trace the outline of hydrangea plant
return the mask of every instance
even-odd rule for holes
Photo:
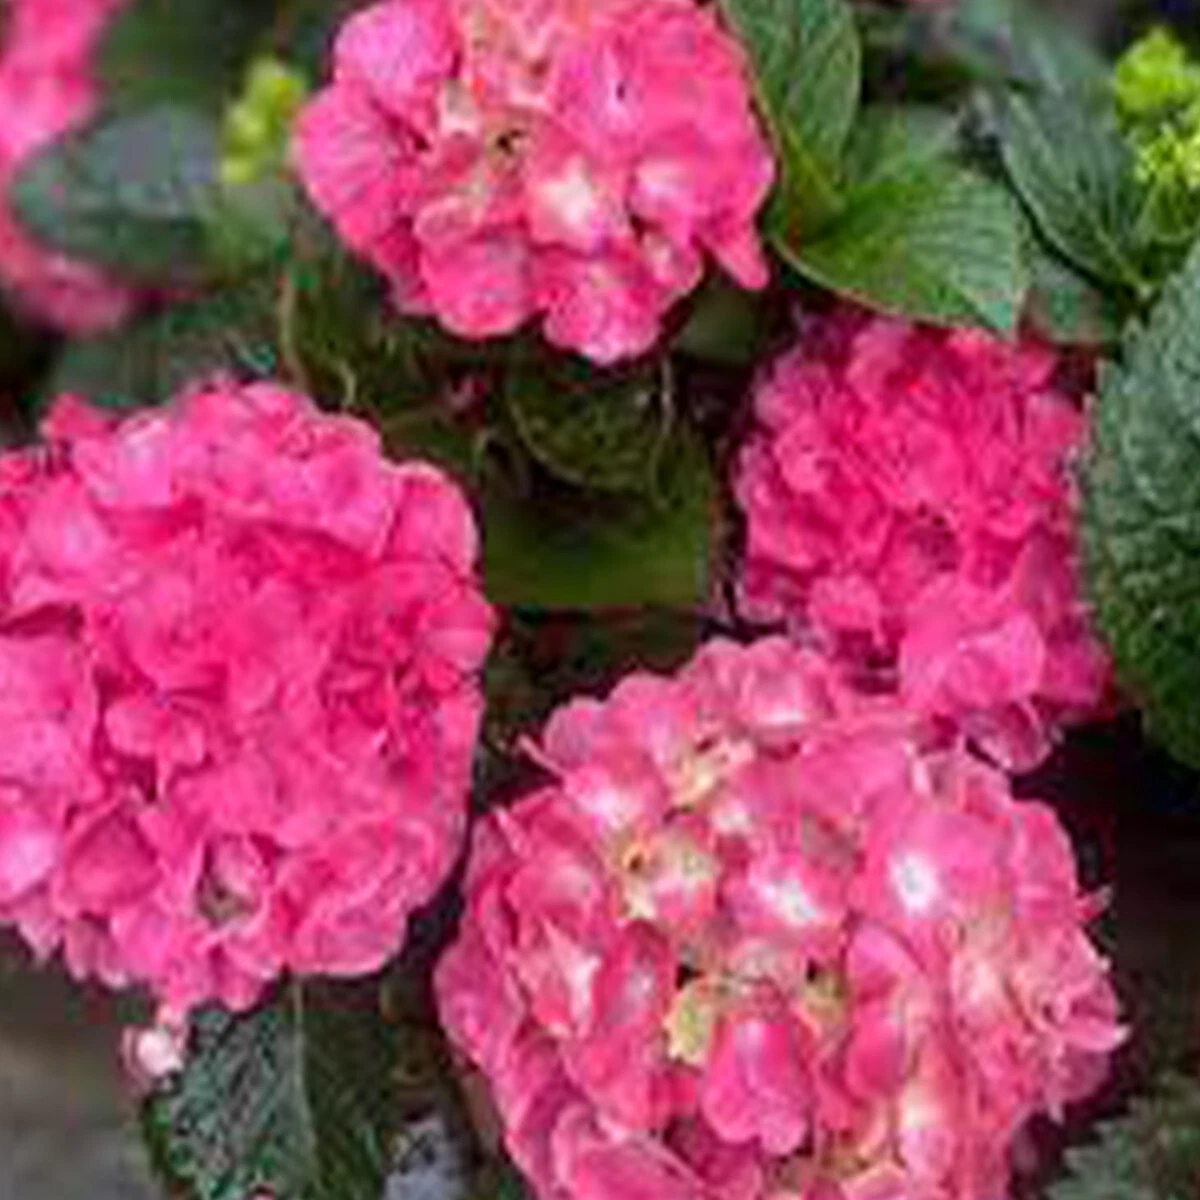
[[[11,0],[0,13],[0,918],[32,962],[134,997],[119,1050],[150,1161],[173,1200],[1023,1200],[1039,1195],[1181,1195],[1195,1178],[1196,922],[1178,880],[1194,870],[1200,701],[1200,46],[1124,4],[1121,22],[1090,31],[1021,0]]]

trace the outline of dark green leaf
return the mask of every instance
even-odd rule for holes
[[[858,108],[861,83],[861,49],[852,11],[845,0],[721,0],[724,13],[750,53],[761,102],[776,137],[782,172],[769,222],[781,230],[809,230],[829,217],[837,209],[840,178],[840,157]]]
[[[1114,296],[1097,286],[1048,248],[1036,242],[1029,250],[1031,279],[1029,315],[1036,329],[1053,342],[1066,345],[1097,346],[1114,344],[1119,338],[1124,314]]]
[[[681,435],[665,450],[659,464],[658,485],[654,495],[614,497],[559,494],[550,499],[516,495],[496,483],[484,495],[484,529],[487,594],[496,604],[548,609],[587,609],[657,604],[682,607],[698,604],[707,595],[715,486],[706,455],[696,442]]]
[[[600,614],[549,613],[518,610],[510,615],[489,659],[486,676],[488,737],[494,742],[512,747],[521,735],[535,733],[553,709],[579,695],[606,695],[626,674],[636,670],[667,672],[677,669],[692,655],[703,633],[701,621],[690,612],[641,607],[627,611]]]
[[[265,376],[274,373],[278,366],[274,346],[274,288],[269,278],[255,284],[167,308],[101,337],[68,343],[43,391],[48,398],[67,391],[78,393],[107,408],[130,408],[163,402],[188,383],[222,369],[245,375]]]
[[[292,379],[328,405],[354,410],[383,424],[422,405],[448,405],[454,367],[472,368],[502,352],[497,343],[469,343],[453,338],[431,320],[398,316],[391,310],[378,275],[343,251],[332,232],[302,207],[297,218],[281,309],[281,336],[286,364]]]
[[[217,167],[219,136],[215,123],[193,111],[171,107],[158,107],[129,114],[110,116],[56,144],[38,156],[19,174],[12,191],[18,215],[35,235],[71,255],[105,265],[123,277],[161,285],[197,282],[209,275],[207,221],[218,200]]]
[[[1098,402],[1093,411],[1092,449],[1086,464],[1084,534],[1091,595],[1102,629],[1114,653],[1119,672],[1134,697],[1140,700],[1152,730],[1182,759],[1200,766],[1200,593],[1200,250],[1197,246],[1182,271],[1167,284],[1146,326],[1129,331],[1120,361],[1103,374]]]
[[[561,359],[552,363],[523,359],[509,371],[505,388],[506,403],[524,443],[538,460],[558,478],[581,486],[610,490],[646,490],[653,486],[655,467],[669,428],[671,399],[664,394],[664,367],[642,364],[629,369],[601,372],[578,359]]]
[[[265,0],[135,0],[124,5],[107,27],[98,52],[99,71],[107,106],[127,111],[165,103],[203,108],[216,115],[237,92],[246,63],[256,42],[273,20],[275,5]]]
[[[1060,96],[1032,101],[1013,96],[1002,118],[1002,151],[1007,171],[1043,235],[1062,255],[1098,279],[1140,290],[1146,285],[1139,265],[1139,247],[1135,239],[1143,195],[1134,175],[1133,160],[1113,117]]]
[[[157,1168],[191,1200],[246,1200],[262,1188],[285,1200],[377,1200],[392,1162],[398,1093],[393,1069],[399,1048],[396,1032],[379,1013],[377,985],[339,986],[313,983],[287,985],[270,1001],[242,1016],[206,1009],[195,1020],[187,1067],[170,1088],[151,1097],[143,1109],[143,1129]]]
[[[498,1182],[498,1187],[491,1197],[480,1196],[478,1200],[529,1200],[531,1193],[527,1191],[519,1175],[513,1169],[504,1173]]]
[[[980,176],[949,163],[919,160],[853,192],[842,215],[824,235],[812,241],[777,244],[779,251],[798,271],[824,286],[880,310],[940,324],[972,324],[1011,335],[1016,327],[1026,287],[1019,213],[1006,191]]]
[[[330,71],[332,46],[338,30],[352,12],[361,6],[361,0],[284,0],[277,14],[269,39],[272,52],[304,71],[313,83],[320,81]]]
[[[383,418],[376,416],[370,418],[379,426],[387,454],[396,459],[420,458],[436,464],[456,477],[468,488],[474,485],[479,471],[480,449],[474,431],[454,418],[453,414],[434,404],[427,403]]]
[[[1096,1142],[1066,1151],[1068,1176],[1048,1189],[1049,1200],[1194,1200],[1200,1169],[1200,1081],[1177,1075],[1167,1075],[1156,1083],[1153,1094],[1135,1099],[1127,1115],[1101,1123]]]
[[[1082,33],[1061,16],[1034,0],[958,0],[946,14],[948,38],[956,53],[971,64],[979,74],[1019,85],[1031,91],[1099,97],[1105,95],[1109,86],[1109,68],[1103,57],[1087,42]]]
[[[771,314],[761,295],[751,294],[737,287],[717,273],[711,273],[694,296],[690,315],[674,341],[674,349],[698,359],[731,366],[748,366],[761,357],[771,333]]]

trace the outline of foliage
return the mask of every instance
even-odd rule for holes
[[[1093,448],[1086,464],[1084,535],[1096,613],[1128,687],[1143,706],[1151,728],[1186,761],[1200,763],[1200,713],[1194,681],[1199,667],[1197,631],[1200,627],[1200,596],[1196,566],[1200,485],[1197,421],[1200,413],[1200,250],[1198,246],[1177,276],[1170,281],[1145,325],[1133,325],[1123,341],[1121,359],[1104,371],[1094,418]]]
[[[1156,1082],[1153,1092],[1134,1100],[1127,1115],[1100,1123],[1095,1142],[1070,1149],[1066,1155],[1067,1177],[1049,1188],[1048,1200],[1189,1200],[1194,1197],[1200,1170],[1200,1084],[1193,1078],[1168,1074]]]
[[[245,1200],[259,1189],[290,1200],[359,1200],[386,1195],[392,1200],[525,1200],[519,1180],[503,1160],[482,1154],[444,1045],[437,1032],[425,979],[450,929],[453,909],[442,900],[416,919],[405,955],[385,974],[348,982],[291,980],[252,1012],[240,1016],[209,1008],[195,1018],[186,1069],[144,1100],[141,1125],[156,1168],[188,1200]]]
[[[302,1200],[354,1200],[380,1190],[391,1161],[392,1111],[397,1099],[395,1078],[377,1065],[397,1060],[397,1036],[378,1012],[377,985],[367,984],[346,992],[315,984],[286,986],[276,999],[243,1018],[212,1009],[196,1017],[186,1071],[145,1105],[144,1130],[160,1170],[197,1200],[242,1200],[261,1188]]]
[[[172,286],[203,283],[209,272],[206,226],[217,204],[218,188],[216,171],[219,137],[216,125],[193,110],[164,104],[128,113],[117,113],[55,145],[26,168],[13,193],[18,212],[32,230],[68,253],[117,269],[141,283]]]
[[[742,222],[753,247],[695,216],[725,201],[700,110],[696,148],[654,144],[673,230],[684,229],[669,259],[643,211],[623,212],[640,271],[668,276],[653,346],[626,335],[632,358],[597,363],[555,346],[532,319],[507,337],[463,338],[439,322],[439,304],[396,301],[411,264],[385,208],[355,210],[372,235],[357,240],[321,217],[295,163],[295,124],[329,80],[337,32],[367,0],[126,0],[88,50],[97,100],[88,116],[0,161],[13,228],[54,288],[70,286],[72,268],[97,268],[135,296],[128,321],[79,333],[40,328],[56,315],[26,301],[0,218],[0,280],[18,301],[0,311],[0,370],[7,425],[29,428],[66,391],[120,413],[163,404],[200,378],[278,379],[330,410],[370,422],[391,457],[428,459],[450,473],[470,499],[481,540],[481,579],[502,626],[486,676],[487,710],[475,764],[475,811],[491,810],[541,770],[521,750],[555,705],[603,691],[634,670],[675,668],[714,630],[750,640],[766,627],[746,619],[749,529],[732,497],[767,363],[853,305],[902,321],[1051,344],[1065,395],[1088,393],[1089,446],[1077,465],[1089,603],[1128,700],[1140,709],[1148,731],[1183,762],[1200,768],[1200,224],[1200,60],[1195,45],[1165,28],[1138,29],[1127,47],[1098,41],[1032,0],[721,0],[702,8],[740,43],[748,69],[742,118],[774,157],[771,196]],[[416,926],[418,948],[384,976],[355,984],[291,979],[251,1013],[201,1012],[186,1073],[146,1102],[143,1125],[158,1168],[187,1200],[246,1200],[260,1187],[292,1200],[424,1200],[518,1200],[524,1185],[492,1141],[474,1135],[429,995],[429,971],[452,926],[457,890],[452,882],[432,931]],[[1195,1194],[1200,1097],[1194,1082],[1172,1077],[1068,1156],[1070,1176],[1052,1187],[1052,1200],[1172,1200]],[[488,191],[488,173],[525,150],[526,133],[491,128],[467,171],[455,157],[475,115],[452,88],[421,119],[461,122],[440,161],[432,241],[504,228],[513,194]],[[396,168],[397,147],[426,140],[391,112],[364,156],[351,128],[332,142],[332,171],[350,162],[365,187]],[[367,39],[349,56],[379,96],[400,96],[412,80],[386,57],[395,47]],[[762,473],[793,472],[805,497],[814,492],[800,442],[785,437]],[[945,466],[911,420],[897,432],[932,475]],[[556,199],[586,207],[597,195],[546,168]],[[777,521],[773,536],[802,556],[799,517]],[[590,326],[608,334],[629,314],[597,303]],[[580,271],[557,299],[566,313],[593,276]],[[409,67],[430,49],[415,33],[402,59]],[[538,149],[556,169],[572,159],[549,141]],[[854,488],[829,482],[850,521]],[[893,464],[882,452],[862,468],[883,478]],[[582,63],[576,83],[602,89]],[[904,399],[932,409],[916,385]]]
[[[96,404],[119,409],[153,405],[178,392],[186,383],[218,371],[230,371],[241,376],[268,377],[280,366],[275,337],[275,290],[269,278],[244,288],[221,290],[189,302],[166,307],[126,328],[71,343],[58,357],[42,390],[46,401],[67,391],[90,397]]]
[[[890,117],[902,135],[890,135],[887,170],[853,172],[845,159],[859,113],[861,47],[851,10],[844,0],[727,0],[727,9],[752,53],[765,110],[773,128],[783,174],[767,223],[774,246],[789,265],[812,281],[883,311],[945,324],[977,324],[1009,335],[1015,330],[1026,285],[1017,213],[1010,199],[989,181],[953,161],[951,145],[932,153],[938,138],[904,137],[916,127],[902,112]]]

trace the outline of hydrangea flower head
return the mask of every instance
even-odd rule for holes
[[[97,86],[91,67],[96,43],[107,22],[128,0],[10,0],[4,11],[3,42],[0,46],[0,192],[7,192],[18,172],[32,157],[89,119],[97,104]],[[126,315],[135,294],[91,266],[69,258],[35,240],[18,221],[6,201],[0,204],[0,283],[31,316],[74,332],[87,332],[115,325]]]
[[[735,487],[748,524],[740,591],[747,615],[815,637],[854,669],[897,682],[911,704],[957,722],[1006,765],[1028,767],[1046,755],[1056,723],[1093,714],[1107,692],[1108,659],[1092,635],[1077,576],[1070,463],[1086,427],[1079,404],[1055,386],[1053,353],[1031,344],[1009,345],[977,331],[938,331],[845,311],[815,321],[798,346],[775,363],[760,381],[754,397],[756,424],[741,455]]]
[[[1079,893],[1069,843],[1049,808],[1013,799],[1006,776],[961,748],[925,744],[926,722],[896,702],[849,692],[829,662],[776,637],[747,648],[712,642],[675,678],[630,675],[606,701],[576,700],[552,717],[538,751],[554,782],[486,819],[476,835],[460,937],[439,965],[436,981],[442,1018],[453,1040],[488,1079],[512,1155],[543,1200],[860,1200],[877,1197],[977,1199],[1005,1194],[1010,1142],[1033,1113],[1053,1113],[1097,1082],[1107,1055],[1122,1038],[1106,966],[1084,933],[1093,905]]]
[[[75,400],[61,400],[46,425],[44,446],[0,457],[0,857],[0,920],[14,924],[39,955],[61,948],[71,972],[117,985],[146,982],[170,1014],[210,1000],[246,1007],[279,972],[354,974],[376,969],[399,946],[408,912],[433,894],[459,852],[480,699],[475,673],[489,643],[491,617],[475,579],[476,534],[458,489],[428,465],[387,463],[369,426],[319,413],[307,400],[275,385],[216,381],[185,394],[173,407],[115,422]]]
[[[452,332],[473,339],[508,333],[540,313],[549,341],[605,363],[636,355],[652,346],[666,309],[699,282],[706,252],[745,287],[764,285],[768,274],[753,221],[773,178],[770,156],[752,110],[749,81],[741,48],[719,25],[713,11],[686,0],[517,0],[384,0],[352,16],[337,38],[332,81],[301,114],[295,146],[299,170],[316,204],[334,222],[345,241],[389,278],[395,303],[406,312],[431,313]]]

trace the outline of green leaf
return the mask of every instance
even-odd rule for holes
[[[498,1148],[489,1155],[472,1127],[470,1112],[458,1084],[458,1073],[438,1023],[431,982],[433,968],[455,930],[459,903],[449,888],[410,920],[403,954],[383,975],[352,981],[310,980],[282,985],[257,1009],[239,1016],[208,1008],[195,1018],[185,1070],[142,1106],[142,1129],[153,1162],[177,1200],[249,1200],[261,1188],[279,1200],[449,1200],[497,1200],[502,1193],[520,1197],[519,1180]]]
[[[858,109],[861,84],[861,48],[852,12],[845,0],[720,0],[723,11],[750,54],[762,106],[775,135],[783,173],[768,222],[778,229],[794,232],[813,229],[835,212],[839,203],[840,157]]]
[[[1049,1200],[1193,1200],[1200,1175],[1200,1081],[1171,1073],[1156,1082],[1152,1095],[1135,1099],[1127,1115],[1100,1123],[1095,1143],[1068,1149],[1066,1159],[1069,1176],[1048,1188]]]
[[[863,109],[847,144],[845,158],[846,176],[858,188],[910,172],[916,164],[945,158],[953,149],[959,135],[960,119],[958,114],[930,105],[904,105],[874,104]]]
[[[749,293],[733,284],[717,272],[711,272],[693,297],[690,315],[673,342],[673,349],[703,361],[737,367],[749,366],[760,359],[771,336],[773,319],[769,296]]]
[[[665,394],[666,368],[655,363],[602,373],[579,359],[561,359],[552,363],[523,359],[507,374],[505,400],[519,434],[531,453],[558,478],[580,486],[616,491],[645,490],[653,486],[655,467],[669,429],[671,399]]]
[[[218,114],[238,90],[246,62],[254,46],[274,17],[275,5],[265,0],[135,0],[123,6],[106,28],[97,55],[98,68],[107,107],[126,111],[164,104],[180,104]]]
[[[275,174],[253,182],[224,185],[207,216],[208,256],[216,273],[223,279],[230,280],[265,270],[282,270],[296,255],[295,231],[303,199],[294,180],[284,174]]]
[[[1007,192],[979,175],[947,162],[917,160],[851,193],[845,210],[833,226],[816,240],[777,243],[779,251],[796,270],[819,284],[881,311],[944,325],[974,324],[1008,335],[1015,331],[1026,286],[1019,213]]]
[[[653,496],[597,496],[563,490],[551,496],[514,495],[512,489],[494,483],[486,489],[483,506],[486,582],[489,597],[495,604],[546,609],[595,609],[655,604],[688,608],[702,601],[707,594],[716,485],[705,452],[694,439],[681,435],[665,450],[658,466],[658,486]]]
[[[1092,601],[1123,681],[1142,706],[1150,727],[1179,758],[1200,766],[1200,604],[1200,245],[1177,275],[1168,282],[1146,325],[1128,332],[1120,362],[1103,373],[1084,478],[1084,540]]]
[[[480,1195],[479,1200],[529,1200],[531,1194],[526,1188],[521,1178],[515,1171],[510,1169],[501,1176],[497,1188],[493,1194],[486,1198]]]
[[[218,200],[217,166],[220,134],[212,120],[187,109],[165,106],[107,117],[50,147],[22,170],[13,186],[13,199],[19,216],[36,236],[71,255],[107,266],[122,277],[158,285],[193,284],[209,276],[207,219]]]
[[[361,6],[361,0],[284,0],[275,18],[269,41],[273,51],[306,73],[313,83],[324,77],[331,67],[331,51],[337,32],[351,13]]]
[[[1110,292],[1098,287],[1055,253],[1035,239],[1028,253],[1031,276],[1028,314],[1035,328],[1053,342],[1065,345],[1098,346],[1115,344],[1119,340],[1124,316],[1121,306]]]
[[[690,658],[704,633],[703,622],[690,612],[655,608],[640,607],[611,613],[549,613],[517,609],[510,614],[488,661],[486,676],[487,711],[486,728],[490,742],[513,747],[523,735],[535,733],[554,708],[580,695],[605,695],[630,671],[672,672]]]
[[[430,319],[399,316],[390,309],[380,276],[345,252],[333,231],[301,202],[295,220],[281,306],[281,343],[290,378],[325,404],[355,411],[380,424],[426,405],[447,411],[457,368],[468,372],[507,358],[511,348],[504,342],[469,342],[454,338]]]
[[[1113,116],[1061,97],[1027,100],[1013,96],[1001,120],[1003,157],[1008,173],[1043,235],[1062,255],[1098,279],[1142,291],[1146,286],[1139,263],[1139,246],[1134,238],[1143,197],[1134,175],[1133,160]]]
[[[397,1126],[397,1087],[390,1065],[397,1059],[397,1037],[379,1013],[377,982],[353,987],[316,983],[285,985],[273,999],[241,1016],[210,1008],[196,1016],[186,1068],[169,1088],[151,1097],[142,1112],[143,1131],[157,1169],[191,1200],[246,1200],[262,1188],[285,1200],[377,1200],[393,1159],[392,1142]]]
[[[164,402],[185,385],[221,369],[244,375],[266,376],[275,372],[274,287],[270,278],[254,284],[170,307],[102,336],[68,343],[44,387],[43,395],[49,398],[67,391],[79,393],[100,405],[119,410]]]
[[[958,0],[946,15],[947,38],[954,50],[980,74],[997,80],[1019,85],[1033,92],[1102,96],[1108,92],[1110,77],[1108,64],[1075,27],[1034,0]]]

